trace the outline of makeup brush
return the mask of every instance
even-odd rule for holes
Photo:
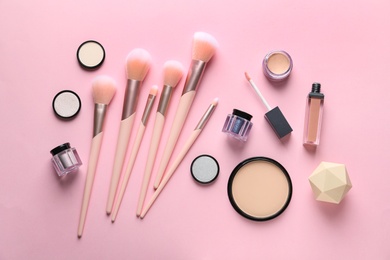
[[[151,175],[153,168],[156,155],[164,125],[165,121],[165,118],[172,94],[175,87],[177,86],[183,75],[184,71],[183,67],[181,63],[177,61],[170,60],[165,63],[163,68],[164,80],[164,86],[160,98],[156,116],[154,124],[154,127],[148,155],[142,184],[140,192],[136,214],[138,217],[141,213],[142,209],[146,195],[147,188],[149,184]]]
[[[194,34],[192,50],[192,61],[187,76],[183,91],[176,112],[167,143],[164,150],[157,174],[154,184],[154,188],[157,189],[175,146],[185,121],[194,99],[198,87],[208,62],[213,56],[217,48],[218,44],[214,37],[204,32],[198,32]]]
[[[134,120],[135,117],[139,94],[139,90],[151,64],[151,59],[150,55],[146,50],[137,48],[133,50],[128,54],[126,64],[127,62],[127,84],[125,93],[120,126],[112,174],[106,208],[107,214],[110,214],[112,209],[119,182],[120,177],[126,153]]]
[[[116,218],[118,212],[130,177],[139,149],[148,121],[158,90],[158,86],[153,86],[150,91],[141,120],[137,133],[136,137],[124,175],[117,196],[112,212],[111,217],[112,222],[114,222]]]
[[[276,107],[272,109],[264,97],[261,93],[258,88],[254,82],[250,77],[247,72],[245,72],[245,76],[248,81],[257,94],[259,96],[263,103],[266,107],[268,111],[265,115],[265,117],[279,139],[280,139],[289,134],[293,131],[291,127],[284,116],[279,107]]]
[[[78,229],[78,235],[79,239],[82,236],[86,218],[87,211],[90,199],[96,168],[101,146],[103,135],[103,129],[104,121],[106,110],[108,105],[112,99],[116,91],[116,84],[114,80],[107,76],[100,76],[95,78],[92,84],[93,95],[93,99],[95,104],[94,113],[94,122],[93,135],[90,152],[89,161],[85,185],[80,216],[79,224]]]
[[[147,213],[163,189],[181,162],[204,128],[215,109],[218,103],[218,98],[215,98],[210,105],[187,140],[174,161],[164,176],[159,186],[155,192],[147,205],[143,210],[140,216],[143,219]]]

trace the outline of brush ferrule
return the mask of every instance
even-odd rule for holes
[[[172,94],[174,88],[168,85],[164,85],[163,90],[161,94],[157,111],[158,112],[165,116]]]
[[[97,135],[103,131],[103,127],[104,119],[106,111],[107,105],[105,104],[97,103],[95,104],[94,113],[94,122],[93,133],[93,137],[97,136]]]
[[[206,62],[199,60],[192,60],[192,62],[189,69],[184,87],[182,94],[183,95],[188,92],[191,91],[196,91],[196,90],[203,75],[203,73],[206,67]]]
[[[203,129],[206,124],[210,118],[216,107],[214,104],[211,104],[206,111],[200,120],[194,130]]]
[[[125,93],[123,106],[122,113],[122,120],[123,120],[129,117],[136,112],[136,108],[138,100],[139,94],[139,90],[142,83],[141,81],[130,79],[128,79]]]
[[[149,94],[146,105],[144,111],[144,112],[142,116],[141,121],[144,126],[146,126],[147,123],[150,115],[150,113],[152,109],[153,104],[156,97],[157,96]]]

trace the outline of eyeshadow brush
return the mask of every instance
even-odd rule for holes
[[[116,218],[129,180],[140,146],[149,118],[158,90],[158,86],[153,86],[150,91],[141,120],[134,143],[124,175],[120,186],[118,192],[114,206],[112,211],[111,218],[112,222],[114,222]]]
[[[150,181],[150,177],[152,172],[156,155],[163,129],[166,115],[170,101],[173,91],[178,84],[182,77],[184,69],[181,63],[177,61],[170,60],[165,63],[163,68],[164,80],[164,86],[160,98],[155,119],[153,132],[148,155],[139,197],[138,204],[136,212],[137,218],[141,213],[142,209],[146,195],[147,189]]]
[[[191,147],[197,139],[200,134],[209,120],[215,109],[218,103],[218,98],[215,98],[210,105],[204,114],[187,140],[174,161],[164,176],[159,186],[155,192],[147,205],[143,210],[140,216],[143,219],[147,213],[163,189],[184,158]]]

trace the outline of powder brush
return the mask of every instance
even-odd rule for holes
[[[111,78],[107,76],[100,76],[95,78],[92,84],[93,95],[93,99],[95,104],[94,113],[94,120],[93,135],[90,152],[89,161],[83,197],[78,230],[78,235],[79,239],[82,236],[86,218],[87,211],[90,199],[93,184],[98,160],[103,136],[103,132],[104,120],[107,108],[112,99],[115,94],[116,90],[116,85],[115,81]]]

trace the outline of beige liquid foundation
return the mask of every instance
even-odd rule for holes
[[[320,137],[322,121],[323,112],[324,96],[321,92],[321,83],[312,83],[312,91],[308,94],[306,106],[306,110],[304,132],[304,136],[303,145],[318,146],[320,141]]]

